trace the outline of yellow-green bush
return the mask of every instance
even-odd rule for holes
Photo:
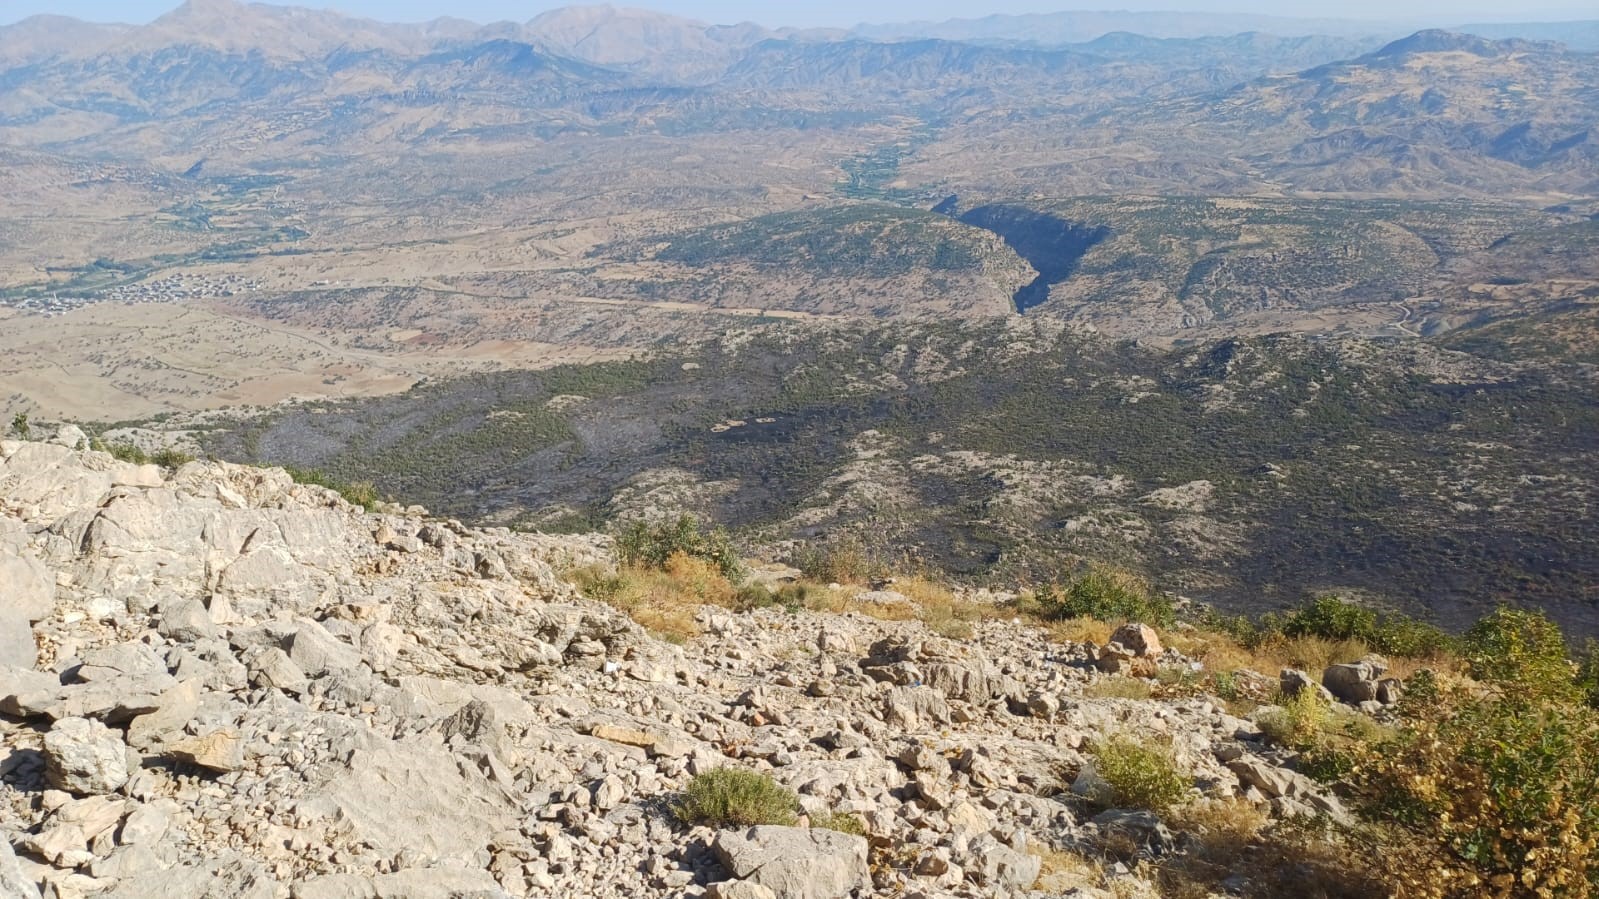
[[[1568,897],[1582,899],[1599,895],[1599,713],[1580,705],[1543,702],[1527,694],[1480,695],[1458,688],[1432,692],[1425,710],[1409,722],[1402,739],[1375,750],[1361,779],[1371,814],[1416,832],[1431,850],[1422,869],[1400,884],[1411,895],[1426,897]]]
[[[1317,746],[1332,722],[1332,710],[1329,703],[1314,689],[1301,689],[1298,694],[1284,699],[1279,709],[1263,713],[1257,717],[1257,723],[1268,739],[1281,746],[1301,750]]]
[[[761,825],[791,826],[797,822],[798,800],[794,794],[765,775],[745,768],[725,767],[712,770],[695,776],[672,809],[677,818],[687,824],[717,827],[743,827]]]
[[[1419,850],[1388,871],[1396,891],[1426,899],[1468,897],[1587,899],[1599,895],[1599,711],[1588,706],[1559,629],[1541,613],[1501,608],[1476,624],[1462,640],[1473,682],[1445,683],[1425,672],[1411,678],[1401,710],[1405,722],[1397,738],[1376,745],[1349,779],[1360,791],[1367,815],[1408,831]]]
[[[733,582],[741,581],[745,576],[742,561],[726,532],[719,529],[704,530],[692,516],[684,515],[661,523],[636,521],[624,527],[616,537],[618,555],[624,564],[660,570],[675,556],[682,555],[705,561],[715,566],[722,576]]]
[[[1141,740],[1125,735],[1118,735],[1102,741],[1092,747],[1096,772],[1110,788],[1110,795],[1104,798],[1115,807],[1141,809],[1159,812],[1168,809],[1186,797],[1191,785],[1190,779],[1181,773],[1169,744],[1156,741]]]

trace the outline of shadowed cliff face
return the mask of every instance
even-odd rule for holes
[[[1048,300],[1051,286],[1066,280],[1074,273],[1081,259],[1091,248],[1109,237],[1112,233],[1109,227],[1075,222],[1015,205],[995,204],[974,209],[959,217],[963,223],[991,231],[998,235],[1039,273],[1037,278],[1017,291],[1014,300],[1017,311],[1022,314]]]

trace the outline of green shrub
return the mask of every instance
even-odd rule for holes
[[[766,585],[759,583],[751,583],[739,589],[735,595],[734,608],[742,613],[764,608],[781,608],[790,612],[796,612],[804,608],[808,590],[803,584],[785,584],[775,591]]]
[[[106,443],[95,439],[91,444],[92,448],[109,454],[120,461],[140,465],[153,464],[170,469],[175,469],[195,460],[195,456],[171,447],[165,447],[152,454],[129,442]]]
[[[1574,668],[1568,656],[1565,640],[1558,626],[1541,611],[1501,607],[1480,620],[1469,629],[1461,642],[1471,675],[1481,682],[1557,701],[1575,701],[1581,693]]]
[[[1170,745],[1119,735],[1098,743],[1092,748],[1096,771],[1110,788],[1110,796],[1105,798],[1115,807],[1140,809],[1161,812],[1180,802],[1189,792],[1190,780],[1179,771]]]
[[[624,528],[617,536],[618,555],[625,564],[662,571],[674,555],[681,554],[710,563],[729,581],[738,582],[744,578],[743,565],[727,534],[719,529],[704,532],[693,516],[683,515],[673,520],[654,523],[635,521]]]
[[[31,426],[29,417],[26,413],[18,412],[14,416],[11,422],[11,431],[20,439],[25,441],[31,439]]]
[[[125,442],[106,443],[97,439],[91,443],[91,448],[108,454],[119,461],[139,465],[150,464],[154,461],[150,455],[134,444]]]
[[[1450,648],[1453,642],[1441,629],[1399,613],[1381,613],[1333,596],[1324,596],[1280,619],[1280,632],[1289,637],[1310,636],[1331,640],[1359,640],[1378,652],[1405,657],[1423,657],[1437,654]]]
[[[1319,744],[1323,735],[1331,724],[1332,709],[1315,689],[1302,689],[1297,695],[1285,698],[1279,708],[1261,713],[1256,720],[1263,734],[1272,742],[1291,749],[1306,750]]]
[[[1377,617],[1375,612],[1358,605],[1346,602],[1334,596],[1324,596],[1289,614],[1283,623],[1283,632],[1288,636],[1313,636],[1334,640],[1356,639],[1371,644],[1376,631]]]
[[[1590,707],[1599,709],[1599,641],[1590,638],[1586,643],[1579,662],[1578,685]]]
[[[1135,621],[1156,626],[1172,626],[1176,617],[1174,605],[1168,597],[1154,593],[1143,581],[1132,575],[1117,570],[1095,567],[1065,587],[1046,586],[1036,591],[1034,600],[1041,615],[1050,621],[1086,617],[1110,622]]]
[[[792,826],[797,820],[798,801],[794,794],[765,775],[744,768],[724,767],[696,775],[671,810],[685,824],[718,827],[742,827],[760,825]]]
[[[1526,691],[1509,691],[1484,695],[1466,688],[1428,690],[1431,702],[1406,704],[1410,716],[1401,737],[1373,750],[1358,777],[1367,815],[1409,829],[1428,850],[1422,863],[1398,875],[1401,894],[1428,897],[1591,897],[1599,894],[1599,711]]]

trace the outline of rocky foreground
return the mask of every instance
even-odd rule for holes
[[[526,535],[428,519],[420,509],[370,514],[325,489],[295,484],[285,472],[196,461],[172,472],[84,450],[71,430],[56,442],[0,442],[0,886],[0,897],[295,897],[699,896],[748,899],[894,896],[1136,895],[1151,890],[1132,865],[1090,877],[1042,869],[1041,856],[1097,845],[1116,832],[1150,858],[1173,850],[1184,838],[1152,814],[1085,801],[1097,788],[1087,745],[1106,735],[1169,736],[1197,794],[1251,800],[1274,815],[1342,815],[1342,810],[1268,748],[1255,723],[1226,714],[1219,701],[1091,699],[1082,694],[1110,668],[1188,664],[1147,629],[1133,628],[1114,649],[1061,645],[1020,621],[981,621],[971,641],[946,641],[917,623],[770,609],[744,615],[706,609],[701,636],[680,647],[654,640],[614,609],[584,600],[557,572],[611,560],[607,541]],[[730,764],[760,770],[797,792],[808,816],[855,815],[867,836],[802,826],[716,831],[679,824],[669,806],[694,774]]]

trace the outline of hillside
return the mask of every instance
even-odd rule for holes
[[[7,575],[0,632],[0,744],[7,752],[0,881],[18,899],[82,890],[105,896],[383,896],[448,897],[753,895],[781,898],[925,895],[987,897],[1170,895],[1220,887],[1244,897],[1373,895],[1417,875],[1470,878],[1496,869],[1448,850],[1449,824],[1400,826],[1375,798],[1429,764],[1377,741],[1474,720],[1466,675],[1527,690],[1574,690],[1503,652],[1459,665],[1443,635],[1390,616],[1361,628],[1358,607],[1318,604],[1263,641],[1177,623],[1169,603],[1129,593],[956,594],[923,580],[824,586],[768,569],[740,590],[703,559],[678,552],[659,570],[616,559],[609,539],[540,537],[468,528],[389,505],[368,509],[278,471],[168,458],[166,468],[73,448],[84,435],[68,427],[49,442],[0,441],[0,567]],[[1593,713],[1551,691],[1539,707],[1562,714],[1537,743],[1557,767],[1516,780],[1555,788],[1583,824],[1590,817]],[[1050,609],[1132,601],[1148,621],[1123,627]],[[1535,635],[1538,620],[1487,617],[1462,646],[1479,647],[1495,633]],[[1411,863],[1344,855],[1375,826]],[[1497,838],[1511,852],[1537,844],[1552,825],[1508,826]],[[1558,878],[1580,849],[1551,866],[1531,857],[1511,870]],[[1435,799],[1478,819],[1518,805],[1470,809],[1450,790]],[[1471,732],[1444,744],[1473,772]],[[1340,639],[1328,611],[1356,611],[1355,628]],[[1407,682],[1434,700],[1421,709],[1399,700]],[[1345,773],[1355,759],[1387,760],[1369,777]],[[1395,663],[1366,654],[1368,643],[1399,648]],[[685,540],[672,529],[646,539]]]
[[[1408,343],[1257,338],[1158,351],[1094,340],[1040,324],[741,332],[699,349],[662,353],[648,361],[434,382],[385,400],[305,405],[201,425],[203,445],[227,458],[314,467],[459,516],[543,528],[570,528],[685,511],[727,524],[757,554],[790,559],[805,546],[856,545],[883,559],[907,558],[976,584],[1015,585],[1090,561],[1119,563],[1229,611],[1266,612],[1320,591],[1355,591],[1450,625],[1468,621],[1497,601],[1534,602],[1579,635],[1599,631],[1599,611],[1583,593],[1599,554],[1582,526],[1597,470],[1592,374],[1575,365],[1492,361]]]

